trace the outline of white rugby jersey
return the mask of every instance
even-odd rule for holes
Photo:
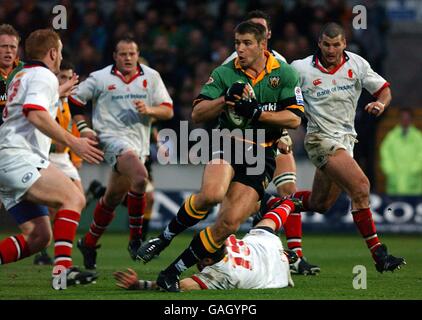
[[[48,157],[51,143],[51,139],[29,122],[26,116],[30,110],[43,110],[48,112],[53,119],[55,119],[58,107],[59,97],[59,85],[56,76],[41,62],[38,61],[33,63],[29,62],[14,77],[8,88],[8,100],[3,113],[4,124],[0,128],[0,150],[6,150],[10,152],[25,150],[38,155],[43,159],[48,160]]]
[[[280,60],[287,63],[286,59],[279,53],[278,52],[274,50],[270,50],[270,51],[276,59]],[[238,56],[236,51],[235,51],[227,58],[225,60],[222,64],[223,65],[234,59]]]
[[[87,79],[79,84],[75,94],[68,99],[75,104],[81,106],[85,105],[88,100],[92,100],[93,106],[93,128],[98,134],[100,141],[112,138],[123,140],[141,152],[141,156],[149,155],[150,128],[152,120],[151,117],[139,114],[134,104],[134,100],[143,100],[147,106],[164,105],[173,108],[172,100],[158,72],[147,66],[143,65],[138,65],[138,73],[127,82],[123,76],[113,64],[98,71],[91,73]]]
[[[317,55],[310,56],[304,59],[292,61],[291,65],[299,72],[302,91],[305,102],[305,114],[308,120],[307,133],[321,133],[333,137],[340,137],[346,135],[356,136],[354,125],[357,104],[363,88],[367,89],[372,95],[377,96],[385,87],[390,86],[388,82],[374,71],[366,60],[360,56],[351,52],[345,51],[342,63],[336,68],[328,72],[322,65],[319,60]]]
[[[232,234],[226,241],[227,254],[224,259],[213,265],[206,267],[199,273],[192,276],[192,279],[196,281],[203,289],[249,289],[282,288],[288,286],[289,270],[288,260],[283,250],[282,244],[279,238],[274,234],[262,229],[252,229],[241,241]]]

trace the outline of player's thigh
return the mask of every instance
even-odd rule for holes
[[[325,174],[338,184],[342,189],[350,195],[354,194],[360,190],[366,190],[369,194],[369,181],[368,179],[360,167],[350,154],[344,150],[337,150],[335,154],[330,157],[329,158],[327,163],[323,170]]]
[[[288,154],[281,154],[277,155],[276,160],[276,167],[274,175],[273,182],[277,189],[278,195],[283,196],[288,195],[296,191],[296,166],[294,157],[292,152]]]
[[[75,185],[82,194],[84,192],[83,187],[81,180],[72,180]]]
[[[229,235],[237,231],[240,226],[254,211],[259,198],[258,192],[253,188],[238,182],[232,182],[226,195],[223,200],[215,223],[212,228],[212,232],[215,240],[219,242],[223,241]]]
[[[206,198],[212,202],[218,203],[221,202],[227,191],[234,174],[234,171],[232,166],[223,160],[219,159],[215,159],[207,164],[204,170],[202,180],[200,192],[200,196]]]
[[[46,205],[50,207],[57,208],[64,206],[68,209],[78,211],[82,210],[85,205],[85,200],[83,195],[73,182],[58,169],[54,165],[50,164],[47,168],[40,170],[40,177],[29,189],[23,199],[33,202]]]

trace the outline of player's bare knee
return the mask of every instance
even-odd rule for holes
[[[63,207],[68,208],[74,208],[79,211],[81,211],[85,208],[86,204],[86,200],[84,195],[80,192],[76,192],[70,192],[66,195],[62,204]]]
[[[146,175],[142,174],[137,174],[132,180],[131,189],[136,192],[138,193],[142,193],[146,191],[145,190],[148,180]]]

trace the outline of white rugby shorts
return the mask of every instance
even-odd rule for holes
[[[317,168],[321,169],[328,161],[328,157],[334,154],[337,150],[342,149],[346,150],[353,158],[353,154],[354,144],[358,141],[351,135],[345,135],[339,138],[335,138],[320,134],[316,133],[310,133],[305,136],[304,143],[305,149],[307,152],[308,156],[311,161]]]
[[[21,202],[23,197],[28,190],[41,176],[39,169],[47,168],[51,162],[40,157],[40,156],[24,150],[2,149],[4,150],[0,150],[1,155],[0,160],[0,199],[3,203],[6,209],[9,209]]]
[[[54,165],[68,177],[74,180],[80,181],[81,179],[77,169],[73,164],[68,153],[51,153],[50,152],[49,157],[50,162]]]

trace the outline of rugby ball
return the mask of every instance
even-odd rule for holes
[[[235,112],[234,108],[227,105],[225,107],[225,112],[227,116],[227,118],[231,126],[235,128],[241,128],[241,129],[245,128],[249,125],[250,121],[250,119],[244,117],[239,115]],[[255,98],[255,95],[252,87],[247,82],[246,86],[246,90],[247,88],[249,94],[247,95],[251,98]],[[243,84],[244,82],[238,79],[237,83],[241,83]]]
[[[248,119],[235,113],[234,108],[227,106],[226,105],[225,112],[227,116],[227,119],[232,127],[239,128],[241,128],[242,129],[247,127],[250,119]]]

